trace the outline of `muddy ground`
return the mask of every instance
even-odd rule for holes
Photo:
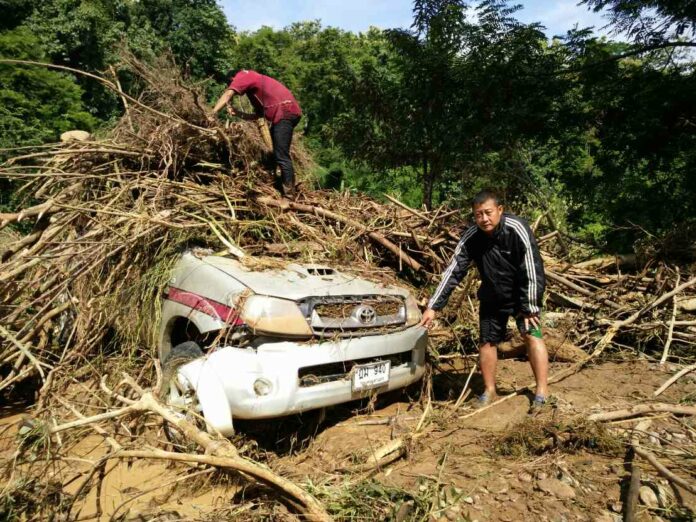
[[[472,409],[466,402],[456,411],[452,406],[469,372],[469,361],[458,359],[445,364],[433,376],[434,402],[426,435],[411,444],[408,455],[382,470],[360,474],[342,471],[388,441],[411,432],[423,414],[417,387],[384,396],[373,404],[356,403],[275,422],[237,424],[244,442],[252,446],[254,455],[316,494],[339,520],[364,520],[595,521],[621,520],[622,499],[629,480],[625,448],[613,449],[585,443],[581,448],[551,447],[532,455],[501,437],[527,429],[529,397],[520,395],[475,416],[462,419]],[[92,491],[80,508],[77,518],[98,520],[205,520],[294,519],[283,507],[264,500],[266,493],[242,488],[238,481],[198,468],[147,462],[121,463],[109,463],[100,495],[101,515],[95,518],[97,491]],[[533,421],[563,426],[594,411],[609,410],[656,401],[651,395],[675,370],[646,360],[606,361],[585,369],[552,386],[555,404]],[[648,463],[640,461],[644,481],[638,520],[694,520],[696,498],[659,477]],[[696,463],[696,421],[659,414],[640,441],[668,464],[670,452],[681,452],[681,461]],[[67,492],[75,493],[82,483],[80,459],[95,458],[101,446],[99,437],[88,433],[73,449],[74,469],[55,473]],[[528,363],[521,360],[501,360],[497,377],[501,394],[527,384],[532,376]],[[3,458],[13,458],[15,436],[23,414],[21,405],[7,405],[1,421]],[[696,375],[692,372],[660,396],[661,402],[677,403],[696,400]],[[629,429],[637,422],[623,420],[608,425],[608,442],[625,442]],[[693,482],[694,466],[683,470],[673,465],[672,470]],[[472,382],[473,392],[481,390],[480,378],[475,374]],[[552,363],[552,374],[568,366],[564,363]],[[163,436],[153,426],[153,436]]]

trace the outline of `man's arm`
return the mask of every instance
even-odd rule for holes
[[[525,318],[535,318],[532,322],[534,324],[541,311],[543,294],[545,289],[545,280],[543,262],[534,235],[525,221],[508,216],[508,222],[517,235],[521,258],[521,262],[519,267],[520,301],[520,311]]]
[[[233,97],[237,94],[234,90],[230,89],[226,89],[217,101],[212,110],[214,115],[218,115],[216,114],[231,101]]]
[[[230,116],[236,116],[246,120],[256,120],[262,117],[254,113],[247,113],[238,111],[232,107],[231,103],[234,96],[239,94],[232,89],[227,89],[220,97],[213,108],[213,115],[215,116],[222,108],[226,106]]]
[[[475,225],[466,230],[456,248],[450,264],[443,274],[441,281],[430,300],[428,304],[428,308],[423,315],[420,325],[428,327],[434,319],[437,311],[441,310],[446,304],[451,294],[467,273],[468,269],[471,264],[471,260],[468,255],[466,243],[474,234],[478,228]]]

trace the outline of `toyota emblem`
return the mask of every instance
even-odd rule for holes
[[[359,322],[366,325],[373,324],[377,318],[377,314],[374,308],[370,306],[366,305],[362,305],[357,307],[355,311],[355,315]]]

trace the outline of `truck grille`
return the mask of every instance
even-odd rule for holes
[[[308,387],[316,385],[350,378],[350,372],[355,365],[367,364],[375,362],[390,360],[392,368],[407,364],[412,361],[412,351],[382,356],[332,363],[323,364],[300,368],[298,372],[299,383],[300,387]]]
[[[321,337],[334,336],[344,336],[359,333],[363,335],[386,332],[402,328],[406,322],[406,311],[404,299],[400,296],[390,295],[368,295],[364,296],[335,296],[313,297],[307,298],[299,303],[315,334]]]

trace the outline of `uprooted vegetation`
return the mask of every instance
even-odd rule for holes
[[[405,430],[393,423],[388,442],[334,466],[329,480],[317,481],[286,471],[247,437],[225,439],[201,430],[177,416],[157,399],[162,383],[155,357],[158,308],[172,265],[183,250],[195,246],[235,256],[251,266],[281,266],[290,259],[331,264],[368,278],[410,286],[424,304],[428,285],[444,269],[466,223],[461,212],[440,208],[430,212],[409,208],[392,198],[388,205],[354,194],[311,189],[311,158],[298,141],[292,154],[305,179],[302,194],[295,202],[279,198],[266,162],[269,152],[263,128],[249,122],[209,125],[203,96],[164,62],[153,68],[125,55],[121,67],[138,79],[144,90],[136,100],[122,93],[126,112],[113,128],[100,137],[24,150],[3,165],[0,174],[21,186],[25,204],[15,212],[0,215],[0,227],[13,230],[2,243],[0,273],[0,392],[6,397],[26,389],[36,390],[36,403],[18,428],[19,439],[5,463],[6,474],[0,509],[9,519],[21,512],[27,518],[76,517],[86,496],[99,493],[114,459],[147,459],[181,463],[181,473],[218,469],[262,487],[251,507],[243,503],[219,511],[230,517],[292,516],[267,501],[280,497],[291,510],[313,520],[397,517],[402,505],[405,519],[425,519],[459,502],[440,480],[429,480],[416,494],[366,478],[405,456],[437,430],[460,426],[485,411],[463,412],[474,366],[463,383],[447,382],[448,400],[439,402],[428,385]],[[556,383],[597,359],[608,348],[639,347],[642,352],[663,348],[665,357],[685,357],[695,338],[693,275],[658,263],[627,275],[615,258],[571,264],[563,234],[551,228],[542,212],[533,224],[543,248],[549,282],[548,300],[551,356],[571,363],[550,377]],[[499,441],[501,454],[519,457],[560,449],[587,450],[614,456],[621,444],[599,424],[587,421],[548,420],[543,423],[530,421]],[[477,281],[472,273],[455,294],[438,327],[432,332],[430,348],[435,375],[449,377],[450,365],[471,349],[477,314],[472,296]],[[192,444],[188,452],[175,452],[161,434],[162,419],[179,427]],[[70,453],[86,438],[97,437],[99,450],[77,468]],[[519,397],[528,387],[520,386],[491,406]],[[687,405],[674,415],[693,415]]]
[[[575,421],[569,420],[554,421],[548,420],[527,419],[521,423],[514,426],[498,440],[495,446],[495,451],[502,456],[520,457],[534,455],[541,455],[550,451],[575,452],[586,450],[608,455],[615,455],[620,453],[624,447],[623,443],[613,434],[609,433],[604,425],[589,421],[584,417]]]

